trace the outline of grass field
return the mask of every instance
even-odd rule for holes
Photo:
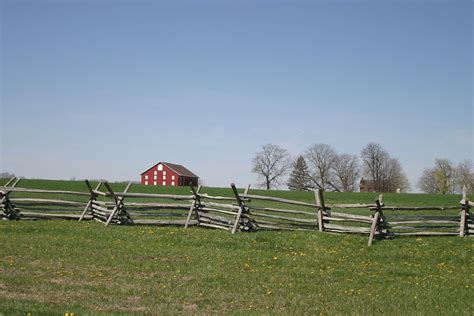
[[[411,194],[404,194],[386,193],[384,196],[387,205],[414,206],[439,205],[458,205],[462,195]],[[18,186],[28,188],[39,188],[57,190],[67,190],[88,192],[84,181],[51,180],[23,179]],[[378,196],[376,193],[361,193],[357,192],[351,193],[344,193],[326,192],[325,197],[327,203],[373,203]],[[265,190],[251,188],[250,193],[291,199],[309,202],[314,202],[314,192],[295,192],[283,190],[273,190],[269,191]],[[190,189],[187,187],[161,187],[145,186],[138,184],[134,184],[129,192],[156,193],[183,194],[190,194]],[[201,192],[213,195],[226,196],[233,196],[230,186],[227,188],[204,187]],[[112,189],[119,191],[125,189],[126,183],[112,183]],[[0,185],[6,183],[9,179],[0,179]],[[22,193],[15,193],[13,196],[20,197]],[[98,181],[92,181],[91,183],[94,187]],[[29,192],[27,196],[33,196]],[[243,188],[239,191],[243,192]],[[46,196],[43,193],[42,197]]]
[[[77,315],[110,314],[218,314],[226,313],[244,314],[314,314],[318,315],[357,314],[425,314],[471,315],[474,310],[473,290],[474,238],[468,237],[395,238],[389,241],[378,241],[374,247],[367,248],[367,236],[334,235],[316,232],[264,232],[232,234],[202,228],[113,226],[107,227],[95,222],[47,221],[0,221],[0,314],[9,315],[47,315],[73,312]],[[386,194],[386,204],[407,205],[457,205],[461,196],[432,196],[417,194]],[[86,191],[83,182],[35,180],[24,180],[20,186],[25,187],[75,190]],[[327,203],[372,202],[377,194],[343,193],[326,193]],[[282,191],[271,191],[264,194],[314,202],[314,195],[309,192],[298,193]],[[156,188],[137,185],[132,188],[132,192],[159,192],[188,194],[188,188]],[[230,189],[204,188],[204,192],[216,195],[231,195]],[[124,188],[125,184],[113,184],[116,189]]]

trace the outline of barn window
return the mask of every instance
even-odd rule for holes
[[[165,186],[166,184],[165,180],[164,182],[163,180],[162,185]]]
[[[157,181],[154,181],[154,185],[156,186],[157,185]]]
[[[166,175],[163,175],[163,180],[167,179],[166,178]]]
[[[172,179],[173,180],[175,180],[175,176],[173,174]]]
[[[163,170],[163,165],[159,164],[157,167],[158,172],[159,171]]]
[[[145,175],[145,179],[147,180],[148,179],[148,175]]]
[[[148,185],[148,181],[145,181],[145,185]]]
[[[157,175],[154,175],[154,180],[157,180]]]
[[[157,171],[155,169],[154,174],[155,175],[157,175]]]
[[[163,171],[163,175],[166,175],[166,171]]]
[[[174,180],[173,182],[172,180],[172,186],[176,185],[175,184]]]

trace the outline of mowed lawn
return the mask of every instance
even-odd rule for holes
[[[389,240],[377,240],[371,248],[367,248],[367,236],[338,235],[318,232],[260,232],[231,234],[227,232],[195,227],[185,230],[181,227],[123,226],[105,226],[98,222],[48,221],[0,221],[0,315],[62,315],[66,312],[73,312],[77,315],[118,314],[305,314],[327,315],[348,314],[399,314],[473,315],[474,251],[474,237],[457,237],[397,238]],[[461,195],[441,196],[417,194],[385,194],[386,205],[458,205]],[[85,183],[78,181],[22,180],[20,187],[86,191]],[[378,195],[373,193],[325,193],[327,203],[371,203]],[[303,201],[314,202],[313,192],[264,191],[251,190],[252,194],[263,194]],[[189,188],[159,188],[134,185],[130,192],[189,194]],[[214,195],[233,195],[229,188],[206,188],[202,191]],[[113,188],[120,191],[126,184],[114,183]],[[24,193],[13,193],[11,197],[33,196]]]

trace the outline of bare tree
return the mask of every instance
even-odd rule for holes
[[[434,168],[425,168],[418,182],[418,186],[423,192],[428,193],[434,194],[438,193],[438,189],[436,181],[436,172]]]
[[[360,170],[357,156],[346,154],[336,155],[333,166],[334,181],[332,184],[337,188],[337,191],[349,192],[353,192],[355,188],[355,183],[359,175]]]
[[[472,160],[463,160],[457,167],[457,183],[459,192],[463,191],[463,187],[466,187],[467,192],[465,193],[470,194],[474,193],[474,168]]]
[[[308,162],[310,170],[310,176],[311,180],[315,187],[319,189],[326,190],[329,188],[333,188],[334,190],[334,185],[332,185],[332,173],[331,171],[334,165],[335,159],[337,155],[334,149],[330,145],[324,144],[314,144],[307,149],[305,153],[305,157]]]
[[[418,183],[420,189],[427,193],[452,194],[456,191],[457,178],[457,174],[456,169],[452,163],[452,162],[446,159],[436,159],[434,167],[425,169]]]
[[[389,156],[387,152],[378,144],[374,143],[370,143],[361,151],[361,157],[363,161],[363,171],[365,175],[370,177],[374,182],[374,189],[377,191],[382,192],[383,180],[383,171],[384,162],[388,160]]]
[[[390,158],[386,165],[386,177],[384,183],[384,192],[398,192],[399,189],[402,193],[410,190],[410,185],[408,179],[406,175],[403,171],[401,164],[399,160],[395,158]]]
[[[402,169],[401,164],[397,158],[391,158],[387,151],[379,144],[375,143],[370,143],[362,149],[361,156],[363,163],[363,170],[364,176],[370,177],[374,182],[374,187],[377,192],[394,192],[398,189],[405,191],[409,189],[409,185],[408,180]]]
[[[280,147],[280,146],[272,144],[267,144],[262,147],[262,151],[258,152],[253,159],[252,164],[253,162],[252,172],[256,173],[262,180],[261,185],[265,186],[267,190],[282,183],[283,178],[287,173],[291,165],[291,159],[287,150]]]

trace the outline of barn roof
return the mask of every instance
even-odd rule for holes
[[[182,176],[199,178],[198,177],[198,176],[185,167],[181,165],[164,162],[161,163],[167,166],[171,169],[177,173]]]
[[[156,166],[161,163],[161,164],[165,165],[172,170],[178,174],[178,175],[188,177],[199,178],[198,176],[185,167],[181,165],[177,164],[174,164],[166,162],[158,162],[158,163],[149,168],[141,174],[143,174],[145,173]]]
[[[370,179],[366,179],[362,178],[361,177],[360,184],[366,184],[368,185],[375,184],[375,180]]]

